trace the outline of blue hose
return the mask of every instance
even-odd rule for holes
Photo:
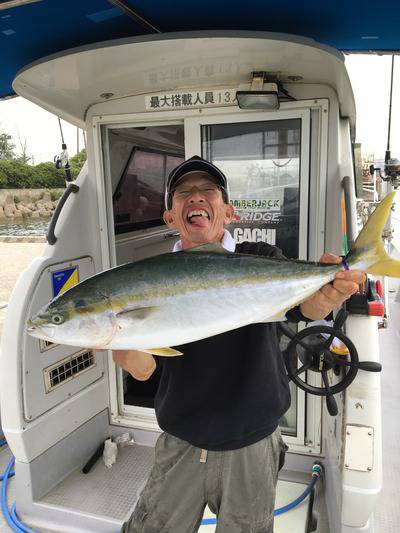
[[[8,477],[9,478],[13,477],[15,474],[15,472],[13,471],[11,472],[10,473]],[[4,477],[2,474],[0,477],[0,481],[3,481]]]
[[[14,501],[11,511],[11,515],[8,509],[6,500],[7,484],[8,478],[13,476],[16,472],[11,472],[12,466],[13,468],[16,458],[12,457],[1,479],[3,481],[1,489],[1,505],[4,516],[8,524],[12,530],[18,533],[38,533],[24,525],[18,518],[16,512],[16,505]]]
[[[306,488],[301,495],[292,502],[280,508],[274,510],[274,516],[277,516],[286,512],[292,509],[302,502],[312,491],[316,483],[322,472],[322,467],[318,464],[314,464],[312,470],[312,478]],[[201,525],[213,525],[217,523],[217,518],[207,518],[202,520]]]
[[[25,533],[20,527],[15,524],[10,514],[7,506],[6,497],[7,479],[14,464],[15,460],[16,459],[12,458],[9,463],[4,473],[3,477],[3,481],[1,489],[1,504],[4,516],[8,524],[12,530],[18,533]]]
[[[20,529],[26,533],[38,533],[33,530],[29,528],[20,521],[16,513],[16,502],[14,502],[11,509],[11,516],[13,520],[18,527],[20,527]]]
[[[282,507],[275,510],[273,515],[276,516],[282,514],[292,509],[302,502],[312,491],[316,483],[322,472],[322,468],[319,464],[314,464],[312,471],[312,478],[308,485],[301,495],[292,502]]]

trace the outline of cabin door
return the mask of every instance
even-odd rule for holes
[[[296,110],[253,113],[240,112],[186,119],[186,156],[197,154],[209,160],[221,169],[227,175],[230,191],[230,200],[235,209],[237,218],[228,228],[237,243],[244,241],[257,242],[262,241],[279,247],[286,257],[308,259],[308,233],[311,109],[305,108]],[[291,407],[281,421],[281,428],[290,444],[302,447],[306,444],[306,394],[291,383],[292,400]]]

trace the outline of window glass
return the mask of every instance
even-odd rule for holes
[[[259,122],[209,125],[202,127],[202,146],[203,156],[210,160],[224,172],[229,182],[231,202],[235,208],[237,219],[229,228],[237,242],[248,241],[253,242],[262,241],[277,245],[287,257],[297,258],[299,253],[299,202],[300,180],[300,151],[301,119],[296,119]]]
[[[164,208],[164,195],[166,180],[171,170],[184,160],[183,134],[178,136],[179,131],[183,126],[155,126],[143,128],[134,128],[115,134],[115,150],[110,152],[111,159],[121,158],[122,153],[126,153],[128,158],[114,192],[113,197],[113,203],[115,234],[119,234],[164,224],[162,218]],[[174,142],[176,138],[182,139],[181,147]],[[166,142],[171,139],[169,147]],[[164,142],[160,143],[161,138]]]

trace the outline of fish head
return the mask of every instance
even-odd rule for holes
[[[71,289],[45,306],[27,322],[27,331],[31,336],[49,341],[58,344],[64,344],[74,346],[100,348],[107,345],[112,338],[115,331],[112,309],[108,298],[104,294],[94,291],[84,295]]]

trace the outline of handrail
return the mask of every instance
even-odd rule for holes
[[[54,232],[59,216],[66,201],[71,193],[76,193],[81,189],[77,184],[70,183],[60,199],[55,210],[48,229],[46,237],[47,241],[50,245],[54,245],[56,243],[57,239]]]

